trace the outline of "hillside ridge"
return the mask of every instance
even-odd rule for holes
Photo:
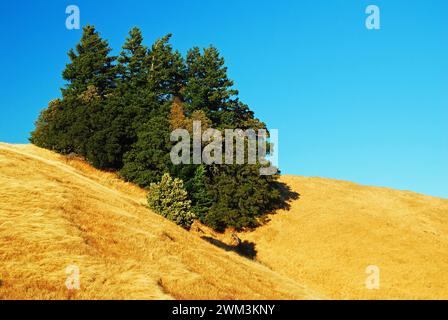
[[[191,234],[152,212],[145,206],[146,191],[122,181],[114,174],[98,171],[80,160],[72,159],[29,145],[16,145],[0,144],[0,299],[321,299],[320,295],[285,276],[276,273],[262,265],[231,252],[226,252]],[[68,290],[65,284],[67,278],[66,267],[76,265],[80,272],[80,290]]]
[[[448,299],[448,200],[407,191],[367,186],[341,180],[285,175],[280,178],[299,198],[288,203],[290,207],[268,216],[268,221],[257,229],[238,233],[240,240],[252,246],[254,253],[253,260],[240,256],[233,249],[234,231],[219,233],[197,224],[188,232],[149,210],[146,205],[146,191],[121,180],[116,174],[97,170],[80,159],[67,157],[30,145],[13,145],[0,143],[0,299],[334,299]],[[80,268],[81,290],[67,291],[65,267],[75,265]],[[380,286],[374,290],[366,288],[367,267],[374,265],[380,270]]]
[[[297,280],[334,299],[448,299],[448,276],[444,270],[448,270],[448,200],[416,193],[411,191],[401,191],[383,187],[372,187],[344,181],[312,177],[290,176],[282,176],[280,180],[286,184],[294,191],[300,194],[299,199],[291,202],[289,210],[281,210],[270,216],[270,221],[254,231],[239,234],[240,238],[256,244],[257,259],[275,271]],[[369,265],[379,269],[379,288],[372,290],[366,287]]]

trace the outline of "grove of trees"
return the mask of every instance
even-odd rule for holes
[[[102,38],[93,26],[85,26],[80,42],[68,54],[70,60],[62,74],[66,84],[62,90],[61,97],[50,102],[40,115],[30,139],[33,144],[64,154],[74,153],[83,157],[96,168],[117,171],[122,178],[149,189],[156,193],[155,184],[162,185],[166,191],[172,184],[186,191],[170,193],[181,197],[180,212],[188,212],[187,219],[182,220],[182,224],[188,226],[193,216],[219,231],[229,226],[238,229],[257,226],[260,217],[284,204],[276,176],[259,176],[260,164],[218,165],[172,165],[169,153],[174,143],[170,141],[170,132],[177,127],[188,127],[193,120],[198,120],[207,126],[222,130],[227,128],[254,129],[265,129],[266,125],[255,116],[248,106],[240,101],[232,81],[228,77],[223,58],[215,47],[189,49],[185,57],[171,47],[169,34],[161,38],[148,48],[144,45],[141,31],[137,27],[131,30],[118,57],[112,56],[108,42]],[[159,203],[165,216],[169,216],[165,208],[154,196],[151,203]]]

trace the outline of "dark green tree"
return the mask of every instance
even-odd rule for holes
[[[196,47],[188,51],[186,60],[187,68],[187,81],[186,85],[182,91],[186,104],[186,108],[190,113],[196,110],[203,110],[212,121],[215,127],[221,125],[221,113],[226,110],[230,102],[239,92],[232,88],[234,82],[228,78],[224,58],[220,56],[218,51],[215,47],[204,48],[202,55],[200,49]]]
[[[212,206],[213,202],[212,196],[209,191],[205,183],[206,179],[206,167],[203,165],[198,165],[194,173],[193,178],[187,179],[186,188],[190,196],[192,203],[192,210],[196,216],[202,223],[207,223],[206,218]]]
[[[148,82],[148,48],[143,45],[143,37],[140,29],[134,26],[130,31],[127,39],[118,58],[119,63],[118,68],[122,82],[127,88],[140,88],[145,86]]]
[[[170,135],[169,113],[172,100],[177,96],[185,81],[185,69],[184,62],[179,52],[173,50],[169,42],[171,36],[170,34],[154,42],[145,60],[146,64],[147,79],[146,84],[132,93],[124,93],[130,97],[125,109],[134,111],[135,117],[133,122],[137,135],[137,140],[131,147],[124,157],[124,164],[119,173],[127,180],[146,187],[151,183],[159,181],[163,173],[171,171],[171,161],[169,155],[172,145],[169,139]]]
[[[233,81],[228,78],[224,60],[215,48],[209,47],[201,51],[197,48],[189,50],[185,62],[178,51],[174,50],[169,42],[171,34],[156,41],[149,50],[144,46],[141,31],[136,27],[130,31],[116,64],[106,40],[102,39],[93,26],[86,26],[77,48],[69,52],[70,62],[62,74],[67,83],[62,90],[62,99],[55,100],[40,114],[30,140],[37,145],[65,154],[73,152],[84,157],[97,168],[118,170],[123,178],[144,187],[159,182],[166,173],[182,181],[185,188],[179,201],[191,201],[191,210],[201,221],[218,230],[233,227],[239,229],[257,226],[260,217],[283,204],[275,176],[260,176],[260,164],[224,165],[172,165],[169,153],[173,144],[170,140],[171,126],[176,125],[186,128],[191,132],[192,121],[197,120],[203,122],[203,130],[210,127],[218,129],[265,129],[266,125],[254,116],[250,108],[238,99],[238,93],[233,87]],[[172,104],[177,104],[179,108],[172,110]],[[187,224],[191,223],[191,214]],[[176,202],[176,195],[172,200]]]
[[[167,116],[161,115],[152,115],[139,129],[137,133],[137,141],[132,145],[131,150],[124,155],[124,163],[123,167],[120,171],[120,175],[126,180],[137,184],[143,187],[147,187],[152,183],[159,182],[164,173],[169,172],[171,163],[169,153],[171,147],[169,125]]]
[[[230,226],[239,229],[246,227],[255,227],[258,222],[258,218],[270,211],[282,200],[276,186],[276,176],[261,176],[259,172],[260,164],[224,165],[209,166],[201,176],[203,188],[198,189],[203,192],[198,194],[198,199],[206,199],[201,203],[212,204],[208,206],[201,205],[202,213],[197,214],[203,222],[216,229],[223,229]],[[199,48],[194,48],[188,52],[186,61],[187,65],[187,82],[182,92],[184,96],[186,110],[191,113],[197,110],[203,110],[212,121],[215,128],[221,129],[265,129],[266,125],[258,119],[254,117],[254,113],[243,103],[237,97],[238,91],[233,88],[233,81],[228,78],[224,60],[215,48],[209,47],[200,52]],[[188,189],[192,183],[188,181],[186,185]],[[191,198],[196,193],[189,191]]]
[[[141,121],[150,108],[148,98],[149,94],[146,89],[148,73],[147,64],[147,47],[142,44],[143,38],[141,32],[138,28],[131,29],[118,59],[117,69],[120,76],[115,89],[99,104],[91,103],[90,107],[91,113],[95,115],[92,125],[95,129],[89,138],[85,157],[97,167],[120,170],[123,166],[123,158],[125,153],[131,150],[132,146],[137,140],[137,132],[141,125]]]
[[[75,50],[70,50],[68,54],[70,61],[63,72],[63,78],[68,82],[62,90],[63,98],[58,102],[58,106],[52,114],[50,123],[47,116],[47,128],[51,130],[51,136],[47,138],[46,147],[62,153],[74,152],[85,157],[98,167],[116,167],[115,161],[105,161],[108,156],[98,155],[104,151],[113,149],[118,145],[112,146],[104,143],[104,139],[99,138],[104,132],[105,128],[110,126],[111,122],[104,119],[114,117],[114,113],[107,109],[107,97],[111,96],[116,86],[117,71],[114,65],[115,58],[109,55],[111,50],[106,40],[103,40],[93,26],[86,26],[83,30],[83,35]]]
[[[64,97],[68,95],[76,96],[85,92],[91,84],[97,89],[100,96],[104,96],[112,91],[116,87],[117,73],[117,69],[114,63],[116,58],[109,55],[111,51],[107,41],[101,38],[94,26],[89,25],[83,28],[83,34],[79,44],[78,43],[75,50],[71,49],[68,54],[70,61],[63,73],[63,79],[68,82],[66,87],[62,91]]]
[[[245,165],[233,165],[213,166],[209,169],[210,173],[205,180],[205,186],[212,199],[212,205],[204,220],[206,224],[218,230],[223,230],[227,227],[233,227],[237,229],[248,228],[253,228],[259,225],[259,218],[277,208],[281,207],[281,194],[275,181],[277,176],[259,176],[259,165]]]
[[[148,66],[149,70],[148,83],[149,90],[154,93],[161,101],[169,101],[175,96],[179,96],[179,92],[183,88],[185,81],[185,66],[184,61],[181,55],[178,51],[174,51],[169,41],[172,35],[168,34],[155,42],[152,46],[148,58]]]
[[[35,123],[35,130],[31,133],[30,142],[38,146],[43,148],[52,149],[57,142],[58,141],[54,141],[56,135],[54,131],[53,125],[55,117],[61,102],[60,99],[56,99],[49,102],[48,107],[42,110],[38,118]]]

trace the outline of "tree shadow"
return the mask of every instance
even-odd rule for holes
[[[300,199],[300,194],[294,191],[286,184],[282,182],[276,182],[276,186],[279,191],[280,191],[281,197],[282,199],[278,209],[290,210],[290,203],[291,201]]]
[[[289,185],[282,182],[276,181],[275,184],[276,189],[280,192],[280,201],[273,206],[270,210],[260,217],[259,221],[260,225],[264,225],[271,221],[270,216],[276,214],[276,210],[289,210],[291,207],[291,201],[300,199],[300,194],[292,190]]]
[[[300,199],[300,194],[292,190],[287,184],[282,182],[276,181],[275,183],[275,187],[280,193],[280,201],[273,206],[270,210],[260,217],[259,222],[261,226],[267,223],[271,220],[270,216],[276,214],[278,210],[287,210],[291,209],[291,201]]]
[[[217,247],[218,247],[227,251],[231,251],[235,252],[240,255],[249,259],[253,260],[256,258],[257,252],[255,248],[255,243],[247,241],[247,240],[241,242],[237,245],[235,246],[229,245],[221,241],[211,237],[207,236],[202,236],[201,238],[206,241]]]

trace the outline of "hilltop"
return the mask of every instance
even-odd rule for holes
[[[359,185],[351,182],[312,177],[284,176],[280,179],[298,196],[287,208],[269,216],[270,221],[255,230],[238,233],[238,237],[254,249],[254,259],[245,258],[230,250],[232,238],[229,233],[219,234],[201,225],[188,232],[149,210],[146,205],[146,191],[121,180],[114,174],[95,169],[80,159],[67,157],[30,145],[0,144],[0,299],[324,299],[448,299],[448,200],[405,191]],[[81,290],[67,291],[65,270],[71,264],[80,268]],[[366,268],[370,265],[378,266],[380,273],[380,289],[370,290],[365,288]]]
[[[281,276],[262,265],[233,253],[222,250],[153,213],[146,206],[146,192],[142,189],[123,182],[113,174],[99,171],[77,159],[71,159],[31,145],[0,145],[0,299],[315,299],[321,296],[285,276]],[[79,291],[69,292],[64,284],[68,275],[64,272],[69,265],[79,266],[81,287]]]
[[[448,200],[405,191],[400,191],[387,188],[365,186],[350,182],[312,177],[284,176],[280,179],[294,191],[300,194],[299,199],[292,202],[289,210],[283,210],[270,217],[271,221],[253,232],[240,234],[241,239],[256,243],[257,259],[271,269],[309,286],[332,299],[448,299]],[[367,277],[366,268],[372,265],[378,267],[380,272],[380,286],[378,290],[367,290],[365,283]]]

